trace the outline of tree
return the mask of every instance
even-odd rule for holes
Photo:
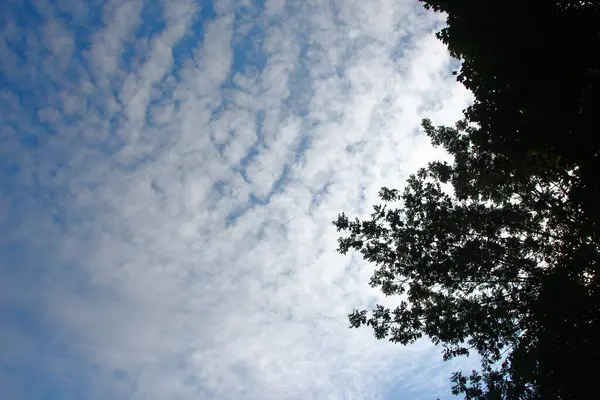
[[[435,162],[409,178],[404,192],[383,188],[379,195],[385,203],[401,202],[402,208],[389,208],[388,204],[376,206],[369,220],[351,220],[342,213],[335,222],[338,230],[350,232],[339,240],[339,252],[344,253],[353,248],[377,266],[370,282],[372,286],[381,288],[384,294],[401,296],[398,307],[392,310],[378,305],[370,315],[364,310],[350,313],[351,326],[369,325],[373,328],[376,337],[407,345],[424,336],[442,347],[445,360],[474,351],[482,357],[482,370],[467,377],[458,372],[453,378],[455,394],[462,393],[469,399],[585,398],[598,372],[598,367],[592,367],[600,357],[598,337],[600,316],[600,287],[598,283],[598,263],[600,248],[598,237],[585,235],[576,222],[581,215],[569,199],[574,174],[565,172],[545,181],[534,175],[521,181],[508,182],[502,172],[509,159],[475,152],[459,129],[435,128],[425,120],[425,129],[434,142],[445,146],[454,156],[454,164]],[[450,184],[453,190],[443,190],[444,184]]]
[[[343,212],[333,224],[347,235],[339,239],[338,252],[357,251],[376,266],[370,284],[388,295],[398,296],[398,306],[392,310],[379,305],[371,312],[356,310],[349,315],[351,327],[370,326],[378,338],[406,345],[426,336],[442,348],[445,360],[475,352],[482,358],[481,369],[465,376],[461,371],[452,376],[454,394],[464,394],[467,399],[554,399],[587,398],[594,391],[600,356],[600,280],[599,275],[600,243],[598,209],[600,202],[598,179],[600,149],[595,141],[594,113],[599,109],[599,68],[591,54],[572,47],[572,39],[600,49],[599,3],[588,1],[560,1],[540,3],[518,1],[488,2],[447,0],[424,2],[426,7],[448,13],[448,26],[437,33],[454,56],[464,61],[457,79],[475,94],[475,101],[455,127],[435,127],[426,119],[422,126],[435,146],[443,146],[454,158],[452,163],[433,162],[408,179],[404,193],[384,187],[379,194],[384,204],[375,206],[370,220],[349,219]],[[552,40],[540,40],[541,32]]]
[[[510,157],[516,170],[535,160],[540,154],[560,160],[565,169],[577,169],[580,181],[573,195],[586,212],[586,223],[592,229],[598,229],[600,218],[597,205],[600,201],[600,180],[596,179],[596,171],[600,170],[600,154],[597,142],[596,114],[600,107],[600,60],[592,49],[600,49],[600,2],[588,0],[560,0],[539,2],[511,0],[493,2],[472,0],[421,0],[426,8],[447,13],[447,26],[436,34],[447,45],[451,54],[463,62],[456,79],[474,93],[475,101],[465,112],[465,120],[480,127],[471,138],[472,144]]]
[[[474,0],[421,0],[426,8],[447,13],[447,26],[437,33],[437,37],[447,45],[451,54],[463,62],[457,79],[476,95],[474,104],[465,111],[467,119],[481,124],[481,133],[488,139],[495,139],[489,144],[496,151],[509,151],[516,156],[515,144],[519,143],[523,158],[526,152],[543,144],[560,153],[565,161],[574,162],[588,156],[597,148],[594,138],[596,130],[595,114],[599,104],[600,64],[593,49],[600,48],[600,29],[597,22],[600,18],[600,3],[596,1],[558,1],[532,2],[517,0],[486,2]],[[581,141],[594,146],[581,146]]]

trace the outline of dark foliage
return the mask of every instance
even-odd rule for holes
[[[455,157],[453,164],[434,162],[409,178],[405,191],[383,188],[379,194],[384,205],[377,205],[369,220],[351,220],[342,213],[334,224],[348,235],[339,239],[339,252],[357,251],[376,266],[370,284],[388,295],[398,295],[398,307],[392,310],[379,305],[371,312],[355,310],[350,316],[351,327],[371,326],[377,338],[407,345],[424,336],[442,347],[445,360],[475,352],[482,358],[481,370],[464,375],[460,371],[453,376],[453,392],[469,399],[593,399],[600,358],[599,197],[600,148],[597,143],[594,115],[600,108],[600,67],[595,54],[600,47],[600,7],[596,1],[531,2],[512,0],[501,2],[448,0],[444,1],[424,1],[426,8],[448,13],[448,26],[437,34],[454,56],[464,61],[457,79],[475,94],[475,101],[455,127],[435,127],[426,119],[422,126],[435,146],[442,146]]]

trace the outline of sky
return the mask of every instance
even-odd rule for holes
[[[472,97],[450,74],[458,65],[434,36],[445,16],[426,11],[416,0],[269,0],[265,1],[5,0],[0,2],[0,384],[3,399],[117,399],[249,399],[449,399],[449,375],[459,364],[442,363],[440,351],[424,340],[407,347],[376,340],[368,329],[349,330],[347,313],[382,302],[394,303],[367,285],[374,267],[356,256],[336,254],[337,234],[332,222],[340,211],[355,217],[370,214],[381,186],[401,188],[406,177],[432,160],[447,156],[431,146],[418,125],[425,116],[437,123],[453,123]]]

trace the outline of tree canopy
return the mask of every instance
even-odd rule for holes
[[[406,345],[426,336],[443,349],[443,360],[475,353],[482,357],[481,369],[467,373],[457,372],[452,376],[453,394],[462,394],[468,399],[582,399],[594,393],[600,357],[600,239],[598,224],[600,154],[593,117],[600,104],[600,66],[592,49],[600,49],[600,4],[594,1],[494,2],[450,0],[423,2],[426,8],[447,13],[447,27],[436,34],[463,64],[456,78],[474,93],[475,100],[455,126],[435,126],[426,118],[421,125],[434,145],[444,147],[453,157],[453,163],[433,162],[410,177],[404,190],[381,188],[382,205],[376,205],[370,218],[364,221],[341,214],[333,224],[347,235],[339,238],[338,252],[358,251],[376,267],[369,284],[398,299],[398,307],[390,309],[379,305],[372,311],[356,310],[349,315],[351,327],[370,326],[378,338]]]

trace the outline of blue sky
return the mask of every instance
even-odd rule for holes
[[[0,382],[5,399],[379,399],[447,397],[449,373],[457,366],[442,363],[439,352],[425,341],[406,348],[375,340],[368,330],[349,330],[346,314],[354,307],[367,307],[378,301],[394,304],[367,285],[372,268],[356,257],[336,254],[336,232],[331,222],[339,212],[366,216],[381,185],[401,187],[406,176],[430,160],[446,155],[431,147],[418,128],[421,117],[452,123],[471,98],[450,76],[454,63],[433,35],[443,16],[425,12],[416,1],[271,0],[267,1],[4,0],[0,6]]]

